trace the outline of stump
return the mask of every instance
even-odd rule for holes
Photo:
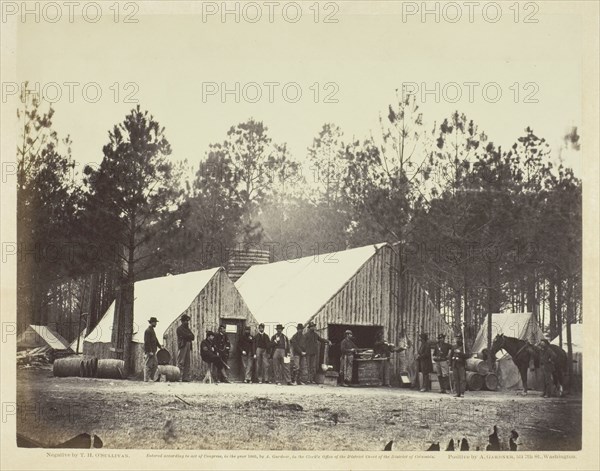
[[[470,391],[477,391],[481,390],[484,384],[484,377],[479,374],[474,372],[468,371],[466,375],[467,384]]]
[[[125,365],[123,360],[113,359],[102,359],[98,361],[97,372],[97,378],[120,379],[125,379],[124,370],[125,372]]]
[[[498,379],[496,374],[492,373],[488,373],[485,377],[484,386],[485,384],[485,389],[489,390],[490,391],[496,391],[498,387]]]
[[[53,366],[53,375],[58,377],[81,376],[83,377],[85,374],[85,361],[80,357],[68,357],[55,360]]]
[[[164,375],[167,382],[175,382],[180,380],[181,376],[180,370],[177,366],[167,365],[158,365],[158,375],[162,376]]]
[[[490,372],[489,365],[485,360],[474,358],[469,358],[466,362],[466,370],[468,371],[477,373],[484,376]]]

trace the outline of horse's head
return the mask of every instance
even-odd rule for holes
[[[495,357],[496,353],[504,347],[504,335],[502,334],[497,334],[492,342],[491,351],[492,356]]]

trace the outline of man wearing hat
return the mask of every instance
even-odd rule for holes
[[[283,325],[279,324],[276,327],[276,334],[271,339],[271,344],[273,351],[273,364],[275,380],[279,386],[283,381],[288,385],[292,385],[290,378],[289,370],[284,359],[290,355],[290,346],[288,338],[283,333]]]
[[[430,374],[433,370],[431,355],[431,345],[427,333],[423,333],[419,334],[420,341],[417,353],[417,373],[416,377],[418,382],[419,374],[422,378],[420,386],[420,392],[425,392],[430,391],[431,386],[430,383]]]
[[[449,380],[449,364],[448,360],[452,347],[445,340],[446,335],[441,332],[438,336],[438,341],[435,345],[434,349],[433,358],[436,367],[436,371],[441,391],[440,392],[445,394],[450,387]]]
[[[215,377],[215,382],[218,382],[218,378],[221,376],[218,373],[219,369],[222,368],[221,361],[218,354],[214,341],[215,337],[215,333],[211,331],[207,331],[206,338],[202,341],[200,345],[201,357],[204,362],[208,363],[208,365],[212,375]]]
[[[331,345],[330,341],[322,338],[315,330],[316,323],[310,322],[308,326],[308,330],[304,335],[305,348],[308,368],[308,375],[307,382],[315,384],[315,380],[319,355],[319,349],[320,343],[326,343]]]
[[[548,339],[544,338],[539,342],[540,354],[540,365],[543,373],[544,387],[543,397],[548,398],[552,397],[553,385],[553,373],[554,373],[557,361],[557,357],[550,347]]]
[[[269,357],[271,341],[268,335],[264,332],[265,326],[263,323],[259,323],[258,331],[255,336],[256,354],[256,362],[257,378],[260,385],[263,381],[267,383],[269,382]]]
[[[373,348],[373,353],[376,358],[382,358],[386,359],[382,362],[383,370],[383,386],[391,387],[390,380],[390,358],[393,353],[405,350],[403,347],[395,347],[395,345],[384,340],[384,332],[382,330],[378,332]]]
[[[256,352],[255,339],[251,332],[250,326],[245,326],[244,333],[241,337],[238,343],[238,349],[240,352],[245,376],[244,383],[251,383],[252,379],[254,360],[256,357]]]
[[[190,317],[185,313],[181,318],[181,323],[176,330],[178,345],[177,365],[181,372],[181,377],[180,381],[186,382],[190,381],[190,369],[191,361],[192,343],[195,338],[195,336],[189,327],[189,323]]]
[[[297,332],[292,337],[290,341],[291,347],[292,363],[292,371],[291,380],[298,385],[302,385],[302,379],[306,377],[306,352],[303,331],[304,325],[300,323],[297,326]]]
[[[352,383],[353,369],[353,360],[357,347],[352,338],[352,330],[345,330],[345,337],[342,341],[340,346],[341,354],[341,371],[339,372],[343,375],[344,386],[348,386]]]
[[[463,397],[466,387],[466,355],[464,349],[462,336],[460,334],[456,339],[456,344],[452,348],[450,355],[450,357],[453,374],[455,389],[455,397]]]
[[[144,334],[144,350],[145,354],[144,361],[144,381],[147,382],[151,380],[157,381],[161,378],[155,378],[158,368],[158,364],[156,356],[157,349],[161,347],[155,332],[155,328],[158,321],[156,317],[151,317],[148,321],[150,325],[149,325]]]
[[[226,329],[225,325],[220,325],[218,331],[215,336],[215,345],[218,353],[221,360],[226,367],[229,356],[231,347],[229,339],[226,333]],[[226,368],[218,368],[219,376],[219,380],[225,383],[229,383],[226,373]]]

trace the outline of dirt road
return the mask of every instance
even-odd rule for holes
[[[379,451],[392,439],[396,450],[425,451],[432,442],[439,442],[443,451],[451,438],[457,440],[466,437],[472,450],[485,450],[493,425],[498,425],[502,449],[508,449],[508,439],[512,428],[519,432],[519,450],[578,450],[581,446],[581,397],[542,399],[537,391],[524,398],[513,392],[467,392],[465,398],[393,388],[358,388],[231,384],[209,385],[197,383],[147,383],[131,381],[82,378],[54,378],[49,370],[18,370],[17,432],[46,446],[64,441],[84,431],[100,436],[107,448],[177,449],[329,450]]]

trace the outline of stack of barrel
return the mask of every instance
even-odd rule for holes
[[[98,378],[125,379],[124,368],[124,361],[113,359],[99,360],[97,357],[75,356],[56,359],[53,365],[53,375],[59,377],[70,377],[74,376],[90,378]]]
[[[466,377],[469,390],[474,391],[478,391],[484,389],[491,391],[495,391],[498,386],[498,379],[496,374],[490,371],[487,361],[473,357],[468,359],[466,363]]]

